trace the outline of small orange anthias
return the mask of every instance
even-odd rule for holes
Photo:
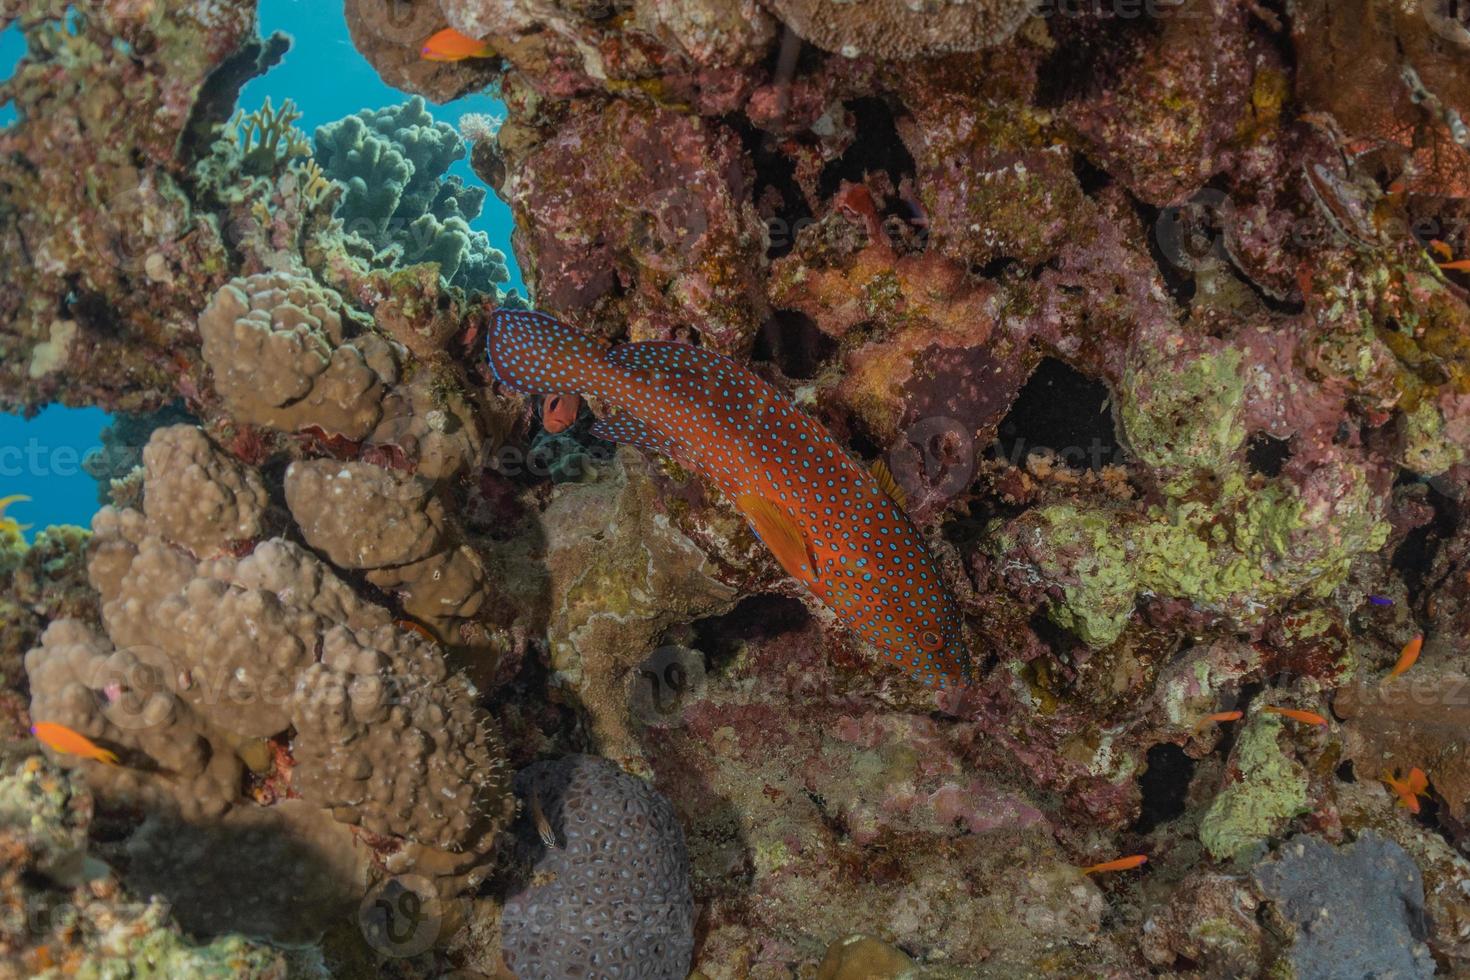
[[[1088,875],[1107,872],[1130,870],[1141,866],[1147,862],[1148,858],[1146,854],[1137,854],[1093,865],[1082,869],[1082,873]]]
[[[1274,706],[1266,706],[1262,710],[1300,723],[1318,726],[1325,726],[1329,724],[1328,719],[1322,715],[1310,711]]]
[[[425,60],[441,62],[454,62],[468,59],[494,57],[494,51],[488,43],[467,36],[451,28],[445,28],[427,39],[421,47],[421,55]]]
[[[787,397],[740,364],[702,347],[672,342],[631,342],[612,348],[543,313],[501,309],[494,314],[486,341],[489,366],[498,381],[518,391],[545,395],[578,393],[595,397],[607,412],[591,429],[595,436],[674,456],[721,488],[784,569],[829,607],[844,624],[927,684],[950,688],[962,681],[966,659],[959,609],[924,542],[901,508],[886,468],[876,474],[854,460],[821,424],[794,406]]]
[[[1407,671],[1417,660],[1423,645],[1424,638],[1421,633],[1412,639],[1403,647],[1397,662],[1390,672],[1390,677],[1396,677]]]
[[[64,725],[50,722],[39,722],[31,725],[30,732],[42,743],[59,752],[80,756],[115,766],[119,764],[117,755],[97,745],[85,736]]]
[[[1419,797],[1427,793],[1428,781],[1426,774],[1419,767],[1412,767],[1406,777],[1401,777],[1385,772],[1381,780],[1398,796],[1400,804],[1406,807],[1412,814],[1420,813]]]
[[[1239,721],[1243,716],[1243,712],[1239,710],[1232,710],[1213,713],[1202,718],[1196,726],[1196,731],[1200,731],[1211,725]]]

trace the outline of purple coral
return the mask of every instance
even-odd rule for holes
[[[693,946],[694,910],[684,835],[669,801],[646,783],[601,757],[579,755],[532,765],[516,776],[516,788],[533,812],[539,807],[559,845],[547,849],[535,865],[537,883],[507,900],[502,921],[504,955],[508,964],[524,980],[558,977],[624,977],[684,979],[689,972]]]

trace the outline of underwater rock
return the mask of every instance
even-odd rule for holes
[[[597,756],[576,756],[535,764],[516,775],[516,792],[541,811],[557,843],[543,848],[531,885],[507,898],[501,923],[505,961],[523,980],[608,973],[672,980],[683,980],[689,973],[694,937],[694,908],[684,834],[668,801],[644,781]]]
[[[955,51],[971,51],[1003,42],[1032,14],[1035,4],[1024,0],[954,0],[940,5],[918,6],[898,0],[871,0],[857,5],[830,0],[773,0],[772,5],[779,17],[800,36],[827,51],[849,58],[868,56],[883,59],[918,59]]]
[[[1339,690],[1332,709],[1344,719],[1345,752],[1365,778],[1372,779],[1416,766],[1431,774],[1435,793],[1456,822],[1470,819],[1470,762],[1462,732],[1470,720],[1470,705],[1466,704],[1465,693],[1470,690],[1470,676],[1460,670],[1426,663],[1399,677],[1366,677]]]
[[[1264,943],[1263,931],[1256,918],[1259,901],[1243,878],[1204,872],[1193,873],[1174,890],[1166,907],[1151,912],[1143,925],[1140,943],[1144,957],[1155,967],[1185,967],[1191,963],[1206,963],[1221,976],[1257,976]]]
[[[468,224],[480,215],[486,190],[465,185],[459,177],[446,175],[451,164],[465,156],[467,147],[453,126],[433,119],[420,96],[400,105],[361,112],[317,128],[315,135],[316,157],[325,175],[347,187],[335,210],[347,235],[364,237],[376,252],[373,264],[408,266],[425,262],[436,262],[446,283],[496,295],[496,285],[510,279],[504,255],[490,246],[486,232],[472,230]]]
[[[595,483],[565,485],[543,512],[550,542],[545,558],[549,592],[556,599],[546,627],[551,666],[577,691],[606,754],[615,759],[637,758],[638,752],[625,699],[626,678],[657,645],[657,638],[671,626],[729,608],[738,592],[723,580],[727,573],[695,545],[659,506],[650,475],[650,465],[623,449],[613,469]]]
[[[760,223],[748,199],[749,176],[737,132],[717,121],[693,119],[682,113],[618,101],[571,113],[550,136],[513,160],[504,193],[515,214],[517,249],[540,305],[578,323],[626,324],[629,340],[676,339],[695,327],[705,344],[723,353],[744,353],[764,316]],[[602,203],[591,210],[580,205],[585,195]]]
[[[1248,854],[1252,848],[1262,846],[1266,838],[1281,833],[1290,819],[1308,811],[1307,774],[1303,766],[1281,749],[1279,739],[1283,724],[1276,716],[1262,713],[1252,716],[1229,756],[1227,784],[1218,792],[1200,821],[1199,840],[1216,860],[1227,860]]]
[[[1437,971],[1425,943],[1424,894],[1420,871],[1401,847],[1368,830],[1350,845],[1335,848],[1318,837],[1300,834],[1285,843],[1275,858],[1257,865],[1251,875],[1268,899],[1272,918],[1292,939],[1282,958],[1296,976],[1392,976],[1414,978],[1434,976]]]

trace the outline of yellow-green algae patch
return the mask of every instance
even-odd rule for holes
[[[1107,646],[1121,634],[1140,594],[1178,598],[1253,623],[1278,604],[1305,591],[1322,598],[1343,582],[1355,555],[1382,547],[1390,527],[1378,517],[1371,488],[1361,470],[1343,466],[1341,494],[1331,507],[1311,504],[1292,483],[1280,479],[1255,486],[1237,471],[1226,477],[1214,501],[1170,497],[1142,512],[1106,505],[1055,504],[1039,508],[1023,516],[993,543],[1004,554],[1023,544],[1040,578],[1060,587],[1061,597],[1051,602],[1050,618],[1093,646]]]
[[[1233,858],[1258,842],[1281,831],[1290,819],[1308,811],[1306,770],[1282,751],[1277,739],[1283,724],[1275,715],[1256,714],[1244,729],[1231,759],[1240,779],[1219,792],[1201,820],[1199,837],[1209,853],[1219,861]]]

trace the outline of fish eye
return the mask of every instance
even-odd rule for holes
[[[927,651],[932,652],[939,650],[944,646],[944,638],[932,630],[925,630],[919,634],[919,642],[922,648]]]

